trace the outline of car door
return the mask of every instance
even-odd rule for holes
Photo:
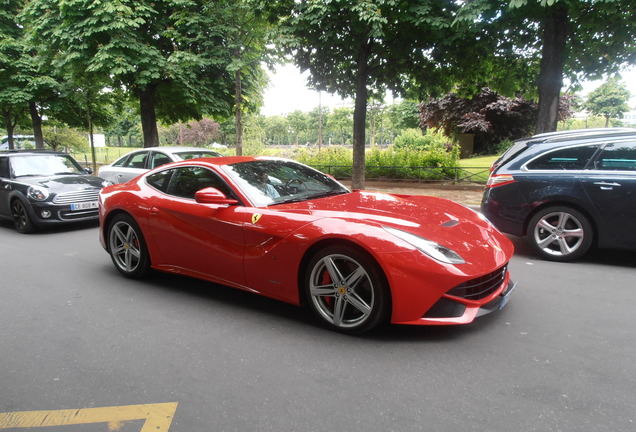
[[[168,155],[162,152],[156,151],[152,151],[150,157],[148,165],[148,169],[153,169],[162,165],[169,163],[173,161]]]
[[[116,162],[106,170],[100,172],[101,177],[114,183],[124,183],[148,171],[148,164],[149,150],[142,150],[131,153],[128,157]]]
[[[582,176],[581,181],[592,204],[601,216],[599,231],[608,233],[610,238],[601,240],[608,246],[616,245],[631,246],[636,245],[636,225],[634,221],[636,217],[636,141],[606,143],[595,159],[591,170]]]
[[[222,179],[210,170],[202,167],[181,167],[173,169],[164,193],[157,194],[151,199],[148,225],[153,243],[160,255],[153,257],[153,265],[163,266],[195,276],[214,279],[218,282],[244,286],[243,262],[245,247],[243,225],[251,217],[241,205],[211,205],[197,203],[194,198],[195,192],[206,187],[214,187],[228,194],[229,188]]]

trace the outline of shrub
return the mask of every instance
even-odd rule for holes
[[[406,129],[400,133],[400,135],[395,138],[394,147],[398,149],[423,150],[430,150],[440,148],[440,149],[449,148],[453,145],[443,134],[436,132],[429,128],[424,135],[420,129]]]

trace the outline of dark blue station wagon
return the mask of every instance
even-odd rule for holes
[[[544,258],[556,261],[568,261],[578,259],[594,245],[603,248],[630,249],[636,250],[636,130],[607,129],[603,130],[582,130],[542,135],[518,141],[494,163],[481,204],[482,212],[502,232],[516,236],[526,236],[534,251]]]

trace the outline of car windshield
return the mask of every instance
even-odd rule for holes
[[[182,151],[174,153],[176,160],[188,160],[198,158],[217,157],[221,156],[218,152],[208,151],[202,150],[200,151]]]
[[[28,155],[12,157],[10,162],[12,177],[39,176],[68,175],[71,174],[87,174],[70,156],[54,154],[43,154],[41,155]]]
[[[330,177],[318,171],[298,163],[286,160],[256,160],[223,166],[225,172],[229,175],[256,206],[263,206],[302,201],[340,194],[349,193],[348,189]]]

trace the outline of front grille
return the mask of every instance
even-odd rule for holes
[[[465,282],[453,288],[446,293],[449,295],[462,298],[468,300],[480,300],[487,297],[498,289],[505,280],[507,269],[507,265],[493,272],[477,278]]]
[[[83,190],[63,193],[58,194],[53,200],[53,204],[68,204],[91,201],[98,201],[99,189],[87,189]]]
[[[99,214],[98,209],[93,210],[79,211],[63,211],[59,212],[59,219],[64,220],[77,220],[91,218],[97,218]]]

